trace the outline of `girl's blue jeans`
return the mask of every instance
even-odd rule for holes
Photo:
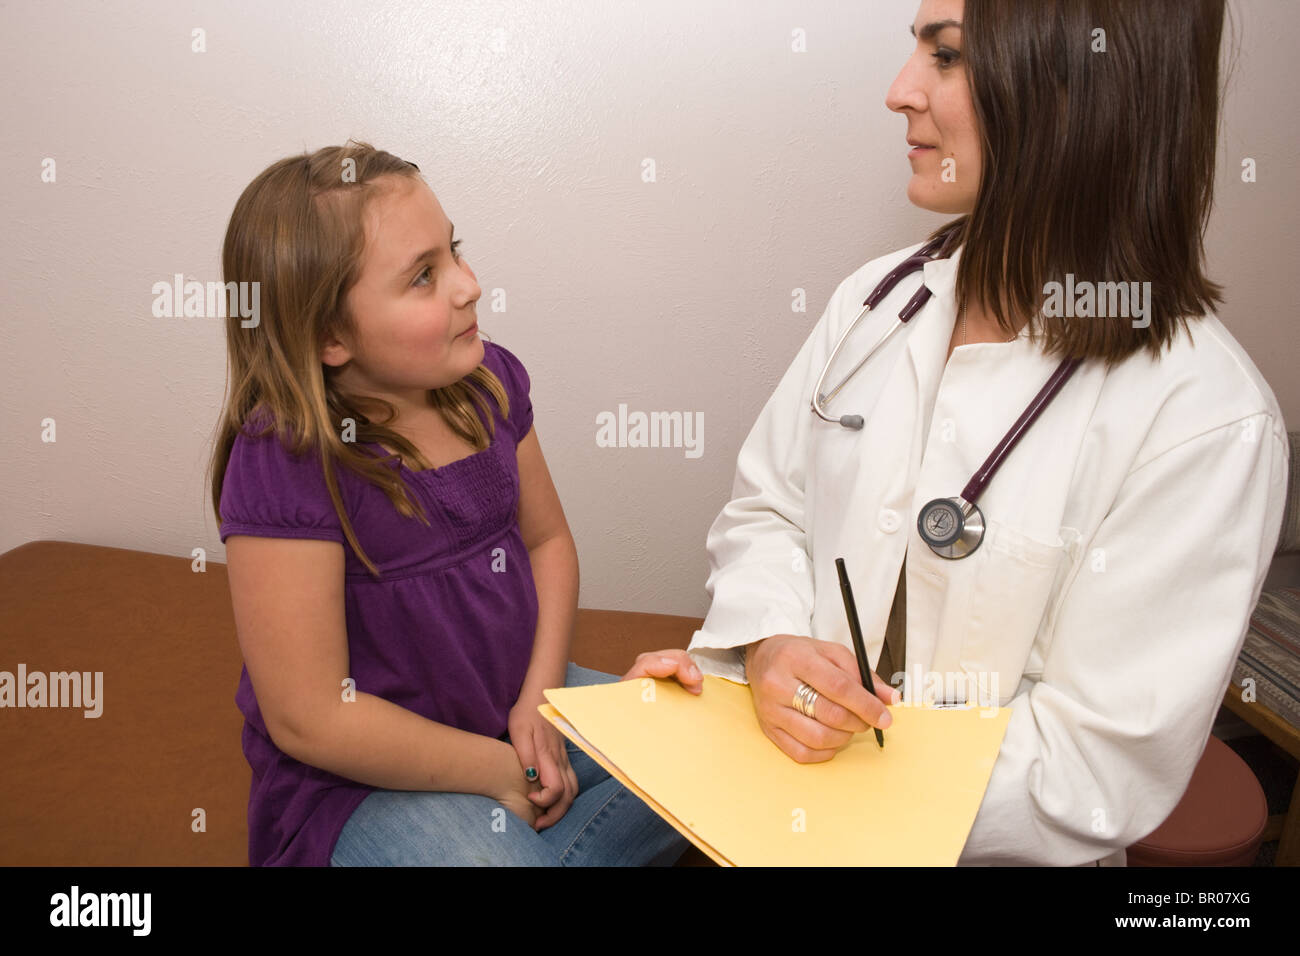
[[[337,866],[670,866],[686,849],[690,842],[569,740],[565,739],[566,754],[578,780],[579,794],[559,821],[538,832],[499,802],[483,795],[445,792],[375,790],[352,813],[335,844],[330,863]],[[619,681],[619,677],[568,663],[565,685],[571,687]]]

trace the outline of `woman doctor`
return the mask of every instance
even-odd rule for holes
[[[1181,798],[1208,738],[1279,534],[1287,476],[1285,428],[1276,400],[1251,360],[1212,312],[1222,290],[1204,276],[1201,237],[1212,199],[1224,0],[923,0],[913,25],[916,48],[887,93],[886,106],[906,118],[911,202],[958,218],[933,233],[948,252],[905,278],[849,334],[822,388],[829,393],[878,342],[923,283],[932,296],[815,414],[809,405],[832,350],[876,285],[922,243],[868,262],[843,281],[760,415],[739,453],[733,493],[708,533],[710,611],[688,650],[703,672],[750,684],[760,728],[791,760],[829,761],[857,733],[891,724],[885,703],[935,701],[1007,706],[1014,711],[960,864],[1123,865],[1125,849],[1161,824]],[[917,523],[928,502],[970,494],[977,472],[1062,362],[1082,359],[978,495],[975,544],[932,548],[949,530]],[[834,561],[845,559],[871,661],[881,658],[874,695],[861,688]],[[626,677],[673,675],[697,693],[702,682],[681,650],[642,655]],[[1115,307],[1121,281],[1132,292],[1124,315],[1098,315],[1105,297]],[[861,416],[860,429],[839,423],[841,416]]]

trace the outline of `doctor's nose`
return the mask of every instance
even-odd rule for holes
[[[886,107],[892,111],[899,112],[909,108],[921,112],[926,108],[927,102],[918,82],[917,71],[919,64],[915,54],[904,65],[888,89],[885,100]]]

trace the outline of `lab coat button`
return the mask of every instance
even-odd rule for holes
[[[892,509],[885,508],[880,511],[878,518],[878,526],[883,532],[890,533],[896,532],[900,526],[900,521],[898,513]]]

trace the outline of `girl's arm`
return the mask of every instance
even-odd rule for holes
[[[529,665],[518,696],[507,718],[511,744],[521,764],[536,767],[541,789],[526,797],[542,815],[534,820],[535,829],[553,825],[567,810],[579,791],[578,779],[568,760],[563,736],[541,716],[537,708],[545,702],[544,689],[565,687],[570,646],[576,620],[579,575],[576,548],[532,425],[515,447],[520,487],[517,517],[521,537],[528,554],[538,602],[538,616]]]
[[[531,659],[519,699],[544,702],[543,689],[564,687],[571,642],[575,626],[579,585],[579,571],[576,547],[542,453],[535,427],[516,445],[520,487],[518,521],[523,542],[528,551],[538,599],[538,620]]]
[[[228,574],[240,646],[263,719],[276,747],[298,761],[382,789],[476,793],[499,800],[510,791],[524,788],[518,758],[511,744],[435,722],[377,696],[357,691],[354,702],[343,700],[343,684],[349,669],[344,604],[344,558],[342,545],[329,541],[231,535],[227,541]]]

